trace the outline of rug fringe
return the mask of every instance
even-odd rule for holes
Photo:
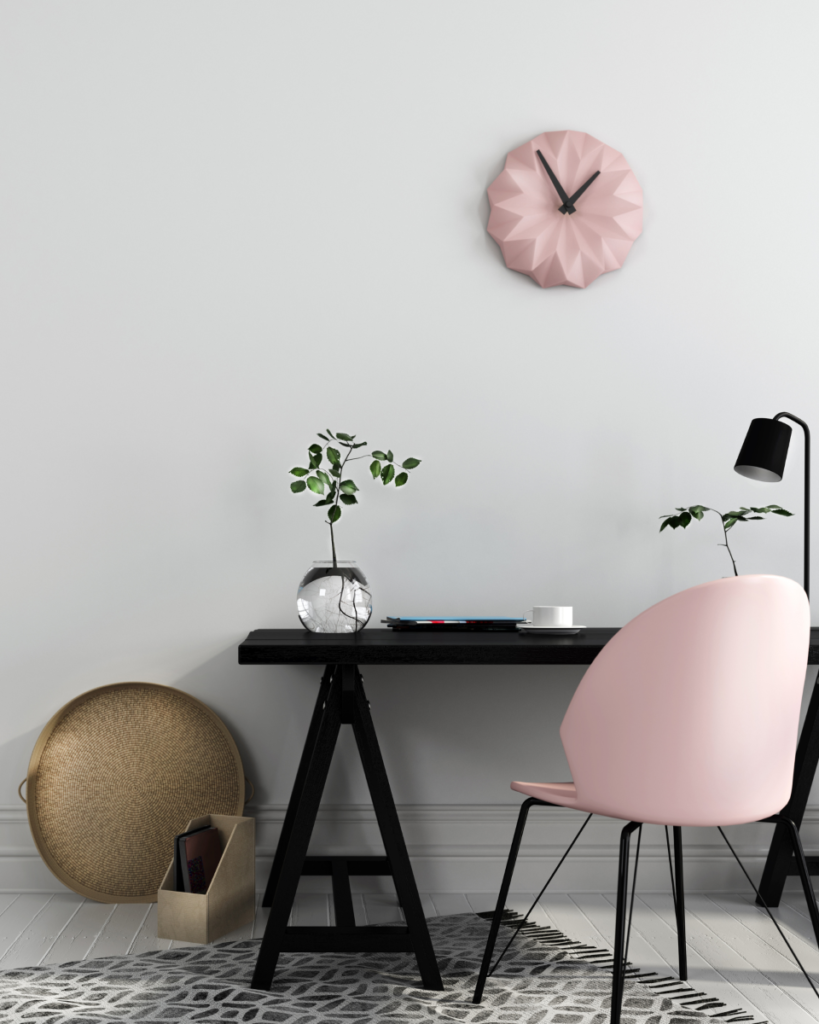
[[[742,1008],[729,1009],[726,1004],[702,992],[698,992],[686,982],[674,977],[660,977],[654,972],[642,972],[627,961],[626,976],[655,991],[660,992],[677,1004],[680,1010],[698,1010],[708,1016],[725,1024],[773,1024],[769,1020],[755,1017]],[[559,930],[552,927],[540,926],[527,919],[520,927],[520,932],[535,939],[552,950],[569,953],[572,957],[595,965],[607,970],[613,970],[614,960],[612,952],[572,940]],[[505,907],[501,923],[508,926],[518,926],[524,917],[517,912]],[[491,921],[495,912],[478,912],[479,917]],[[673,986],[670,991],[662,991],[665,985]]]

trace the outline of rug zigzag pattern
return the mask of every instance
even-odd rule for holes
[[[259,940],[240,941],[8,971],[0,974],[0,1023],[5,1024],[117,1024],[123,1020],[154,1024],[230,1021],[257,1024],[417,1024],[447,1021],[472,1024],[501,1020],[509,1024],[607,1024],[611,981],[612,954],[571,940],[558,931],[526,922],[498,971],[487,982],[482,1005],[474,1006],[471,999],[488,932],[488,922],[479,915],[467,914],[431,919],[429,926],[445,985],[443,993],[419,989],[415,959],[405,954],[283,954],[270,993],[248,987],[260,946]],[[632,967],[626,989],[623,1019],[636,1024],[693,1024],[718,1019],[729,1024],[768,1024],[741,1010],[728,1008],[674,979],[639,973]],[[519,924],[519,916],[509,912],[505,923]]]

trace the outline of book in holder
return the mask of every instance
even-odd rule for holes
[[[176,890],[199,894],[207,892],[216,871],[222,852],[222,847],[218,829],[214,826],[210,825],[183,833],[176,837],[174,843],[174,875]]]

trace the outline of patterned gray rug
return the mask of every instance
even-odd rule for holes
[[[220,1021],[252,1022],[259,1024],[402,1024],[412,1022],[453,1021],[463,1024],[608,1024],[611,954],[572,941],[556,930],[525,925],[494,977],[489,978],[481,1006],[473,1006],[471,999],[489,927],[483,916],[468,914],[432,919],[429,925],[445,986],[443,993],[418,989],[417,968],[411,956],[391,954],[284,954],[269,993],[250,990],[249,984],[260,941],[241,941],[0,972],[0,1020],[5,1024],[93,1024],[127,1021],[155,1024]],[[624,1002],[623,1024],[691,1024],[696,1021],[747,1022],[766,1024],[751,1014],[709,998],[677,980],[631,970]],[[509,912],[507,922],[514,923],[518,917]]]

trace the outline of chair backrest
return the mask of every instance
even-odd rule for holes
[[[750,575],[709,582],[674,595],[638,615],[612,638],[586,672],[562,722],[561,737],[582,808],[628,820],[679,825],[724,825],[757,820],[780,811],[789,799],[810,636],[809,604],[803,589],[794,581],[776,576]]]

